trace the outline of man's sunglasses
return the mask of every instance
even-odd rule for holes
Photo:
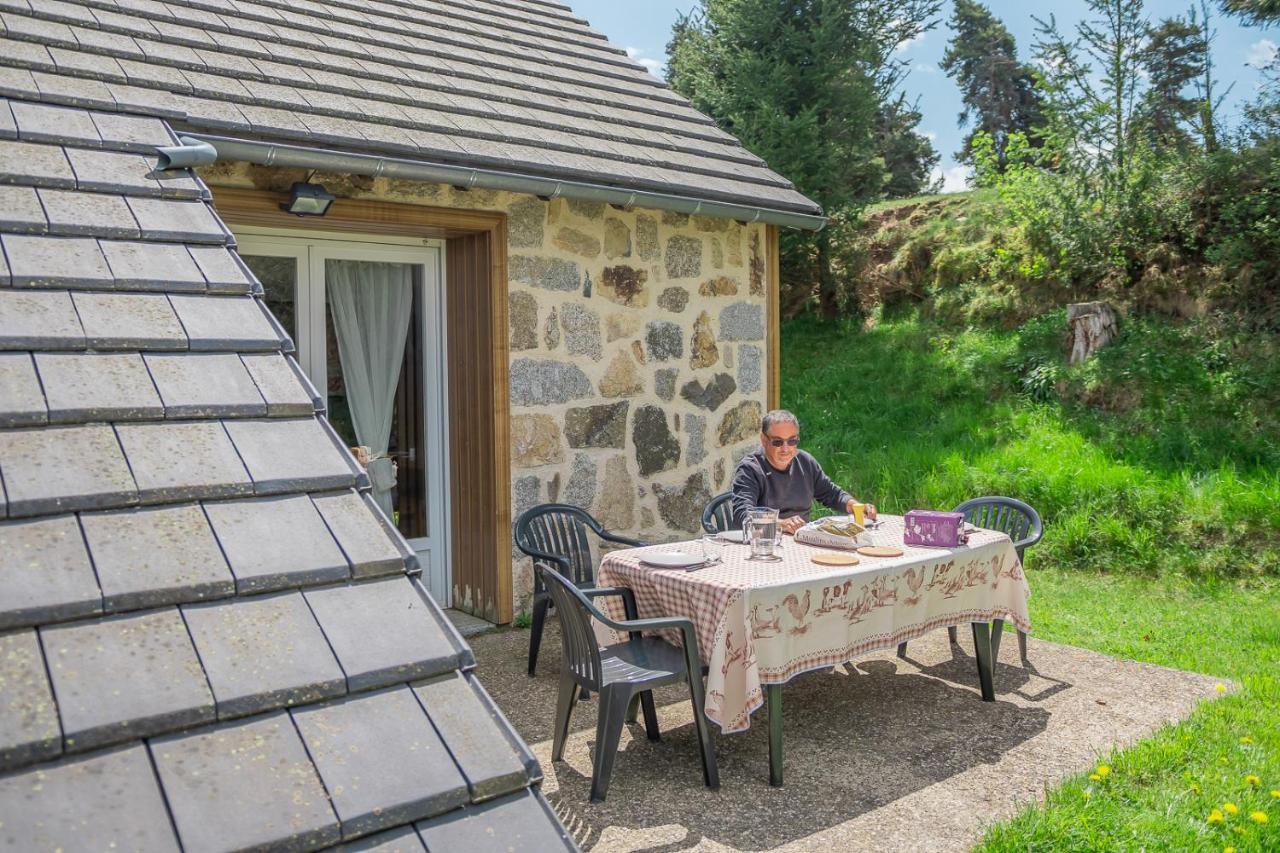
[[[799,437],[794,437],[787,439],[769,437],[769,445],[775,448],[780,448],[785,445],[787,446],[794,447],[798,446],[799,442]]]

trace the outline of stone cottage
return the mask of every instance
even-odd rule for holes
[[[561,501],[586,507],[609,528],[656,541],[694,532],[703,504],[726,486],[734,461],[754,439],[760,414],[777,396],[777,229],[821,227],[821,209],[561,4],[536,0],[385,0],[381,1],[89,2],[23,5],[6,12],[3,90],[9,98],[160,117],[180,140],[154,167],[193,167],[211,194],[211,209],[255,279],[342,442],[365,454],[373,499],[410,543],[436,601],[503,623],[522,609],[531,590],[530,566],[511,551],[511,519],[536,502]],[[72,145],[97,144],[63,127]]]

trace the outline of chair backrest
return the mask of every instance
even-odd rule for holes
[[[599,536],[603,529],[590,514],[578,507],[565,504],[543,504],[523,512],[515,524],[515,541],[518,548],[525,554],[534,558],[554,561],[557,569],[571,578],[577,585],[590,585],[594,578],[594,564],[589,531]]]
[[[702,526],[707,533],[721,533],[734,528],[733,513],[732,492],[725,492],[712,498],[703,510],[702,519]]]
[[[552,567],[540,561],[534,561],[535,573],[546,588],[559,615],[563,663],[566,670],[571,673],[577,683],[591,690],[598,690],[602,668],[599,646],[592,624],[592,616],[595,611],[589,601],[571,582]]]
[[[953,511],[964,513],[966,520],[979,527],[1003,532],[1009,535],[1021,559],[1026,548],[1036,545],[1043,535],[1042,521],[1036,510],[1020,500],[1002,496],[984,496],[968,500],[955,507]]]

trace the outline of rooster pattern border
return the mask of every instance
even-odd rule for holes
[[[763,685],[783,683],[802,672],[829,667],[951,625],[1001,618],[1030,631],[1027,609],[1029,590],[1017,555],[1007,535],[980,530],[958,549],[908,548],[903,557],[875,560],[833,570],[814,565],[809,558],[818,550],[797,542],[785,545],[783,563],[770,566],[731,559],[715,569],[692,572],[654,570],[640,564],[641,550],[613,552],[601,564],[599,582],[602,586],[628,586],[635,592],[641,617],[681,615],[693,618],[708,675],[705,712],[727,733],[748,729],[751,714],[763,704]]]

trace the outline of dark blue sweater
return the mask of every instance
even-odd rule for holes
[[[851,496],[826,476],[818,462],[807,451],[799,450],[784,472],[773,468],[766,459],[762,448],[757,448],[742,458],[735,471],[732,486],[735,525],[741,526],[748,510],[760,506],[778,509],[780,519],[798,515],[808,520],[815,499],[835,512],[844,513]]]

